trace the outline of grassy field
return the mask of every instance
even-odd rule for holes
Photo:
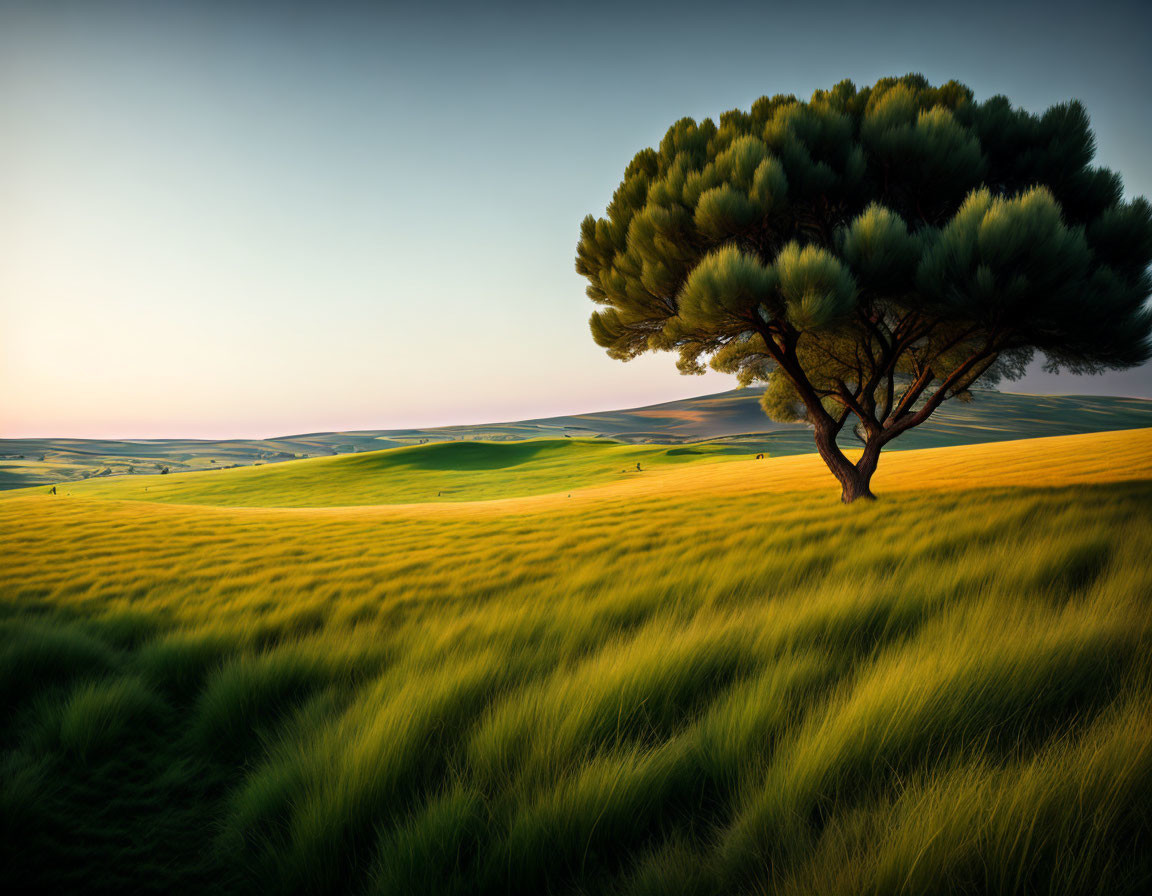
[[[1144,893],[1152,878],[1152,429],[893,453],[884,457],[873,485],[881,501],[842,507],[832,479],[814,455],[763,459],[579,440],[417,448],[218,472],[86,482],[57,497],[26,489],[0,499],[0,868],[19,892],[836,894],[951,893]]]
[[[258,440],[219,440],[170,439],[154,440],[0,439],[0,491],[42,484],[68,484],[85,480],[156,474],[165,466],[172,473],[276,464],[295,459],[379,451],[383,449],[453,441],[509,442],[599,438],[636,445],[686,446],[692,444],[711,451],[779,456],[814,452],[813,434],[805,425],[774,423],[763,414],[759,401],[762,388],[753,387],[643,407],[514,422],[413,429],[313,433]],[[976,389],[972,402],[947,401],[925,424],[893,443],[888,451],[1152,427],[1152,400],[1093,396],[1048,396],[1016,394]],[[391,494],[375,494],[370,486],[365,501],[400,500]],[[482,497],[473,488],[487,484],[481,475],[470,485],[469,498]],[[849,448],[857,442],[849,432],[841,440]],[[420,490],[404,500],[425,500],[426,494]],[[339,503],[339,499],[328,498],[324,504]],[[483,497],[501,497],[485,491]]]
[[[631,445],[602,440],[561,438],[503,442],[447,442],[225,470],[88,480],[67,485],[65,495],[168,503],[271,507],[316,507],[484,500],[557,492],[637,478],[649,472],[700,461],[732,459],[735,449],[720,445],[661,446]]]

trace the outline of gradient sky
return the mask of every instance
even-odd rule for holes
[[[519,4],[429,4],[423,9],[368,3],[0,2],[0,437],[219,437],[493,421],[634,405],[730,388],[726,376],[680,377],[666,354],[623,364],[608,359],[589,337],[584,282],[572,269],[579,221],[588,212],[601,214],[629,159],[684,114],[702,119],[780,91],[805,97],[848,76],[859,84],[910,71],[969,83],[980,99],[1000,92],[1033,112],[1074,96],[1086,103],[1099,139],[1098,161],[1123,173],[1128,194],[1152,196],[1151,4],[1144,3],[810,3],[580,4],[566,11]],[[1152,366],[1088,379],[1030,374],[1014,390],[1152,396]]]

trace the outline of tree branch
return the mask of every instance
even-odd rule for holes
[[[921,409],[914,414],[906,414],[896,418],[892,427],[885,431],[885,442],[918,425],[928,419],[931,415],[948,396],[948,394],[983,362],[984,366],[966,381],[968,385],[995,360],[996,353],[987,342],[984,347],[971,355],[947,376]]]

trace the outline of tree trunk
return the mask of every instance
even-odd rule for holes
[[[843,503],[850,503],[857,498],[863,498],[875,500],[875,496],[870,489],[870,481],[876,469],[883,442],[878,438],[872,435],[866,443],[861,457],[857,462],[855,466],[858,482],[852,494],[846,489],[842,497]]]
[[[870,489],[870,480],[876,468],[881,447],[879,440],[872,438],[866,443],[862,457],[855,465],[845,456],[836,443],[835,433],[828,428],[816,427],[815,440],[818,452],[842,487],[842,503],[849,504],[858,499],[874,500],[875,496]]]
[[[875,496],[870,489],[870,474],[866,475],[856,470],[855,474],[846,481],[842,481],[842,503],[849,504],[858,499],[875,500]]]

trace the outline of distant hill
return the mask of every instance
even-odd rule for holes
[[[716,442],[673,446],[629,444],[603,439],[560,438],[511,441],[446,441],[375,451],[304,459],[272,465],[240,467],[216,472],[193,471],[168,475],[142,475],[97,478],[63,484],[61,494],[91,498],[195,505],[269,507],[327,507],[479,501],[558,493],[634,481],[648,481],[671,468],[747,459],[748,454]],[[6,492],[0,500],[21,496],[22,492]]]
[[[638,408],[480,425],[299,434],[263,440],[86,440],[62,438],[0,441],[0,490],[109,476],[212,469],[273,463],[299,458],[347,454],[428,443],[465,440],[516,441],[529,439],[596,438],[635,444],[677,445],[705,442],[729,452],[763,452],[773,455],[808,453],[814,450],[810,433],[802,424],[778,424],[767,419],[759,406],[760,388],[747,388]],[[973,402],[947,402],[928,423],[891,444],[890,450],[909,449],[1148,427],[1152,426],[1152,400],[1090,396],[1039,396],[976,390]],[[852,445],[852,434],[844,434],[844,444]]]

